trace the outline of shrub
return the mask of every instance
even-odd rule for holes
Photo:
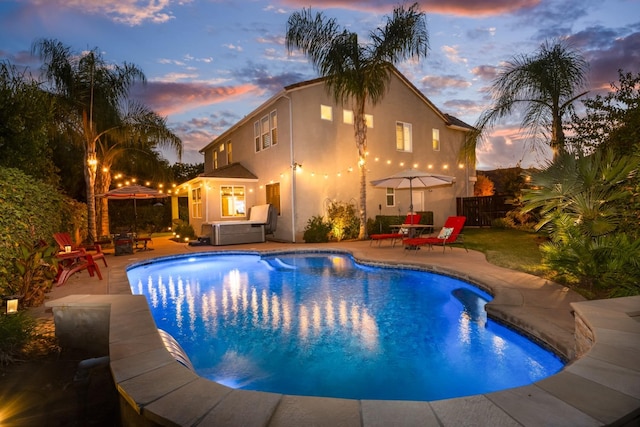
[[[511,222],[506,218],[496,218],[491,221],[491,227],[497,229],[507,229],[514,228]]]
[[[525,231],[535,230],[534,229],[536,222],[533,213],[524,213],[519,209],[515,209],[507,212],[504,218],[496,218],[492,220],[491,225],[492,228],[501,229],[517,229]]]
[[[45,295],[51,288],[57,272],[57,264],[56,254],[58,250],[57,246],[53,246],[47,245],[44,241],[37,244],[29,243],[22,243],[14,261],[14,266],[18,273],[19,279],[14,282],[9,284],[8,289],[11,294],[22,296],[22,304],[27,307],[41,305],[44,301]]]
[[[36,322],[25,310],[11,315],[0,315],[0,343],[0,365],[6,365],[15,361],[17,356],[19,355],[26,344],[30,342],[35,332]]]
[[[331,237],[336,240],[339,241],[346,239],[353,239],[357,238],[359,233],[360,221],[354,208],[351,204],[339,202],[332,202],[328,208],[327,215],[331,230]]]
[[[185,240],[183,239],[188,238],[191,240],[196,238],[196,234],[191,224],[188,223],[182,220],[178,220],[174,228],[175,233],[180,236],[180,240]]]
[[[575,226],[564,230],[562,239],[557,238],[540,246],[546,264],[557,272],[559,277],[570,283],[577,284],[587,298],[614,297],[640,295],[640,285],[637,280],[640,275],[640,241],[631,239],[623,234],[612,234],[595,238],[590,238],[580,233]]]
[[[331,224],[325,222],[323,216],[315,216],[309,219],[304,231],[303,238],[306,243],[325,243],[329,241],[329,235],[331,231]]]
[[[0,198],[2,205],[0,212],[0,294],[9,294],[8,289],[10,283],[14,283],[20,279],[14,260],[18,257],[21,245],[30,245],[41,240],[47,242],[53,242],[53,233],[61,230],[64,222],[64,217],[69,200],[58,193],[53,186],[36,181],[19,170],[11,168],[0,168]]]

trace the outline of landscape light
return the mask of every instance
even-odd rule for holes
[[[14,314],[18,312],[18,303],[19,299],[18,296],[11,296],[7,297],[4,297],[4,298],[6,302],[6,314]]]

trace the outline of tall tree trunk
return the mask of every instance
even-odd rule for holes
[[[552,122],[551,125],[551,138],[550,145],[552,149],[553,161],[557,160],[559,155],[565,152],[565,142],[562,117],[563,109],[561,108],[559,99],[553,99],[551,107]]]
[[[556,160],[560,154],[564,152],[565,149],[564,136],[562,125],[561,112],[553,110],[552,115],[553,113],[552,124],[552,133],[550,145],[552,149],[553,155],[553,160]]]
[[[96,239],[96,217],[95,194],[95,185],[97,169],[96,144],[96,139],[91,121],[88,119],[86,109],[83,113],[83,120],[85,140],[85,149],[84,153],[85,167],[85,176],[87,207],[87,241],[92,244]]]
[[[95,151],[91,151],[87,150],[85,157],[85,179],[87,203],[87,212],[88,216],[87,221],[87,240],[91,243],[96,240],[96,217],[95,194],[95,182],[97,165],[95,163]]]
[[[364,100],[359,101],[355,112],[354,123],[356,144],[358,149],[358,165],[360,173],[360,189],[359,212],[360,225],[358,239],[363,240],[367,238],[366,221],[367,221],[366,208],[366,156],[367,140],[366,136],[367,130],[366,122],[364,112]]]
[[[110,233],[108,205],[108,199],[105,197],[100,197],[96,203],[97,215],[98,236],[108,236]],[[101,170],[98,171],[96,187],[98,194],[103,194],[110,190],[111,176],[109,172],[104,172]],[[110,170],[110,165],[103,160],[102,169]]]

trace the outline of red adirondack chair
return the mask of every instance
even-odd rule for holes
[[[96,244],[89,246],[78,245],[74,242],[69,233],[63,232],[54,233],[54,238],[59,246],[61,251],[65,251],[65,247],[70,246],[72,251],[82,251],[91,255],[94,261],[98,259],[102,259],[106,268],[107,265],[107,261],[103,252],[100,245]]]

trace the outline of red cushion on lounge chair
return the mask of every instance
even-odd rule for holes
[[[467,218],[463,216],[452,216],[447,218],[443,227],[443,229],[450,229],[451,233],[445,238],[432,237],[416,238],[405,239],[403,243],[405,247],[414,248],[418,246],[429,245],[429,246],[438,245],[442,245],[444,250],[445,246],[454,243],[462,243],[466,251],[468,251],[463,241],[458,241],[458,238]]]

